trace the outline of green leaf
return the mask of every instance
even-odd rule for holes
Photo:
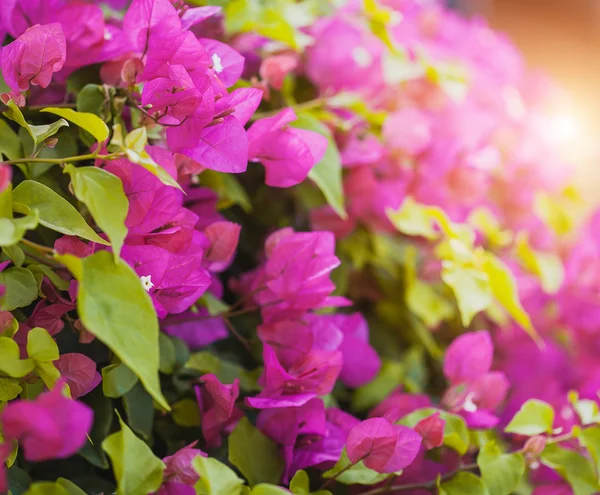
[[[322,474],[324,478],[334,478],[338,482],[349,485],[357,484],[366,485],[370,485],[377,484],[391,475],[386,473],[381,474],[365,466],[363,462],[361,461],[353,465],[348,457],[345,446],[341,454],[340,458],[334,467]]]
[[[18,136],[10,126],[4,119],[0,119],[0,153],[10,160],[15,160],[23,157],[23,152],[20,140]]]
[[[247,213],[252,212],[252,206],[248,195],[245,190],[233,174],[221,173],[210,170],[204,170],[200,176],[200,183],[216,192],[219,197],[217,205],[218,210],[225,209],[237,204]]]
[[[251,424],[247,418],[243,417],[228,438],[228,456],[229,462],[238,468],[252,486],[261,482],[277,483],[283,473],[284,465],[278,446]]]
[[[533,327],[529,317],[520,302],[518,294],[518,289],[513,275],[509,268],[504,262],[494,255],[488,252],[485,257],[484,268],[489,278],[490,285],[493,295],[510,315],[516,323],[522,327],[533,339],[539,345],[544,345],[540,337]]]
[[[38,182],[30,180],[25,180],[16,187],[13,192],[13,208],[21,213],[26,213],[18,209],[16,202],[25,205],[30,209],[37,209],[39,213],[39,223],[51,229],[67,235],[78,236],[97,243],[108,245],[107,241],[101,238],[85,221],[76,209],[66,200],[48,187]]]
[[[200,476],[200,478],[194,487],[197,495],[238,495],[242,486],[245,482],[237,476],[233,470],[224,464],[213,458],[198,456],[193,459],[192,464],[193,468]]]
[[[580,454],[572,450],[562,448],[555,444],[549,444],[540,457],[541,462],[555,471],[568,482],[573,490],[574,495],[595,495],[600,490],[593,467],[590,461]]]
[[[28,124],[18,106],[12,100],[7,103],[8,109],[2,113],[8,118],[16,122],[27,130],[34,143],[34,147],[37,148],[39,144],[44,142],[48,138],[54,135],[64,126],[69,127],[68,121],[61,119],[51,124],[45,125],[32,125]]]
[[[502,452],[494,441],[489,441],[481,449],[477,458],[477,463],[480,469],[482,477],[490,495],[509,495],[515,490],[519,483],[525,472],[525,462],[522,453],[506,454]]]
[[[0,298],[0,309],[6,311],[12,311],[18,308],[27,306],[33,302],[38,296],[38,288],[36,280],[31,271],[25,268],[13,267],[0,272],[0,285],[6,286],[6,292],[4,296]]]
[[[33,359],[35,363],[36,371],[44,383],[49,388],[53,388],[60,377],[60,373],[52,363],[57,360],[60,356],[57,344],[45,329],[37,327],[30,330],[28,334],[27,347],[27,351],[29,358]]]
[[[329,490],[320,490],[316,492],[310,492],[310,480],[308,474],[303,470],[298,470],[290,482],[289,488],[293,493],[295,495],[332,495]]]
[[[18,344],[10,338],[4,337],[0,337],[0,371],[14,378],[22,378],[34,370],[35,364],[32,359],[20,359],[20,352]]]
[[[431,213],[433,207],[427,207],[416,202],[410,197],[406,197],[398,210],[388,209],[386,213],[388,217],[397,230],[409,236],[420,236],[430,240],[434,240],[440,237],[440,233],[436,228],[436,224],[435,219]]]
[[[99,143],[106,141],[109,135],[109,130],[105,122],[96,115],[92,113],[83,112],[79,112],[69,108],[64,108],[49,107],[40,111],[51,113],[63,118],[75,124],[79,127],[90,133]]]
[[[526,235],[519,235],[517,239],[516,246],[517,254],[522,264],[525,268],[538,276],[540,280],[542,288],[547,294],[555,294],[561,288],[564,278],[564,268],[560,257],[557,253],[537,251],[532,248],[529,243]]]
[[[439,413],[441,418],[445,421],[443,444],[448,447],[463,455],[467,452],[470,442],[469,430],[465,421],[461,416],[433,408],[424,408],[412,412],[399,420],[396,424],[401,424],[412,428],[423,419],[428,417],[435,413]]]
[[[150,447],[135,435],[120,417],[121,430],[107,437],[102,443],[102,447],[111,459],[114,474],[117,481],[117,495],[141,494],[152,493],[158,489],[162,483],[165,464],[154,455]]]
[[[39,214],[36,209],[29,214],[13,220],[12,209],[12,194],[10,187],[0,194],[0,246],[11,246],[17,244],[24,236],[26,231],[35,229],[38,225],[39,219]]]
[[[366,410],[381,402],[389,393],[402,384],[403,374],[403,366],[398,362],[384,360],[378,374],[373,381],[356,389],[353,396],[352,405],[352,410]]]
[[[198,403],[194,400],[189,398],[185,398],[172,405],[172,417],[174,422],[180,426],[189,428],[201,426],[201,418]]]
[[[177,365],[176,358],[176,347],[173,339],[164,333],[162,331],[159,335],[159,355],[160,359],[159,366],[160,373],[170,374],[174,371]]]
[[[25,495],[86,495],[86,492],[85,492],[72,482],[63,478],[58,478],[57,482],[39,482],[33,483],[25,493]]]
[[[481,479],[471,473],[464,472],[460,472],[450,480],[439,484],[439,495],[488,495],[485,487]]]
[[[18,246],[6,246],[2,247],[2,252],[10,259],[11,259],[16,267],[21,267],[25,260],[25,254],[23,250]]]
[[[346,219],[347,215],[344,204],[344,196],[342,182],[342,168],[340,155],[330,130],[312,114],[308,112],[303,112],[298,114],[298,118],[291,125],[298,128],[305,129],[318,133],[326,137],[328,141],[328,146],[325,154],[321,161],[316,164],[310,171],[308,176],[322,191],[329,204],[340,217]]]
[[[86,395],[83,400],[94,410],[94,422],[91,430],[89,436],[90,441],[86,442],[79,452],[80,455],[93,465],[105,470],[110,467],[106,454],[102,448],[102,442],[107,436],[110,430],[113,420],[114,411],[112,401],[108,398],[104,396],[100,387],[96,387],[93,391]]]
[[[207,351],[203,351],[192,354],[185,365],[186,368],[196,370],[202,373],[214,373],[222,383],[231,384],[237,377],[240,381],[240,388],[247,392],[255,391],[260,389],[256,382],[257,378],[254,373],[246,370],[238,364],[220,358]]]
[[[530,399],[523,404],[507,426],[504,431],[508,433],[513,433],[521,435],[530,436],[546,433],[552,433],[554,418],[554,411],[551,405],[545,402],[535,399]]]
[[[289,490],[270,484],[261,483],[261,484],[254,486],[251,492],[251,495],[289,495]]]
[[[102,387],[104,395],[111,398],[116,398],[121,397],[131,390],[138,381],[138,376],[123,363],[117,363],[102,368]]]
[[[123,397],[123,402],[127,416],[128,422],[133,430],[144,438],[149,439],[151,435],[154,419],[153,399],[140,382],[137,382]]]
[[[129,206],[128,200],[124,192],[121,180],[116,176],[102,169],[93,166],[76,168],[69,163],[63,170],[70,175],[75,196],[86,205],[98,225],[108,236],[112,243],[115,259],[118,259],[127,231],[125,221]]]
[[[23,389],[20,385],[18,380],[11,378],[0,378],[0,402],[6,402],[14,399],[20,394]]]
[[[160,389],[158,373],[159,368],[158,321],[152,301],[134,271],[124,262],[115,263],[110,253],[106,251],[100,251],[82,260],[70,255],[56,256],[58,260],[66,265],[79,282],[77,304],[78,313],[84,326],[115,353],[124,364],[138,376],[150,394],[164,409],[169,410],[169,406]]]
[[[38,272],[41,277],[45,276],[49,278],[53,285],[59,289],[64,291],[68,290],[70,284],[69,281],[62,278],[49,267],[49,266],[41,264],[30,264],[26,267],[36,276]]]
[[[86,84],[81,90],[77,96],[76,104],[78,112],[84,112],[98,115],[102,115],[102,110],[108,100],[104,87],[96,84]]]
[[[475,267],[454,262],[445,259],[442,263],[442,269],[441,278],[452,290],[456,298],[462,321],[464,327],[468,327],[475,315],[489,306],[491,302],[491,292],[490,281],[486,273]]]
[[[595,463],[597,473],[600,473],[600,427],[591,427],[583,430],[578,437],[579,442],[583,447],[587,449]]]

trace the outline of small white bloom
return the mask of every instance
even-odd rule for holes
[[[539,469],[540,465],[540,462],[536,460],[529,463],[529,467],[531,470],[535,470]]]
[[[221,59],[217,54],[213,54],[212,57],[213,66],[213,70],[217,73],[221,73],[223,71],[224,67],[222,66]]]
[[[474,393],[469,393],[471,394],[468,394],[463,405],[463,409],[468,412],[472,413],[477,411],[478,407],[477,406],[473,401]]]
[[[154,287],[154,285],[151,280],[151,275],[147,275],[149,276],[141,276],[140,279],[145,290],[148,292]]]
[[[370,66],[373,60],[373,58],[369,51],[363,46],[358,46],[353,49],[352,53],[352,57],[357,64],[361,68],[366,68]]]
[[[112,39],[112,35],[109,30],[105,29],[103,38],[107,41]]]
[[[561,418],[568,421],[568,420],[572,419],[575,415],[574,411],[573,410],[570,406],[566,405],[561,408],[560,414]]]

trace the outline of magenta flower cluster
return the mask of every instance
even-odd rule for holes
[[[0,119],[0,485],[0,493],[111,493],[136,495],[393,493],[581,495],[600,493],[600,367],[598,335],[600,320],[600,212],[588,217],[574,189],[568,186],[570,171],[545,122],[554,87],[540,75],[529,73],[514,46],[479,19],[464,19],[433,0],[251,1],[204,2],[177,0],[5,0],[0,13],[2,112]]]

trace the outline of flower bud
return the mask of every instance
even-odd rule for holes
[[[526,454],[530,454],[536,456],[540,455],[546,447],[547,440],[545,436],[537,435],[529,438],[526,442],[523,450]]]

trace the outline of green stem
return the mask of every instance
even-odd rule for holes
[[[326,98],[319,97],[315,99],[300,103],[292,105],[288,107],[298,111],[308,110],[324,106],[327,102]],[[250,120],[253,121],[264,118],[272,117],[276,115],[284,109],[282,108],[277,109],[265,112],[258,112],[253,115]]]
[[[120,152],[102,155],[92,153],[78,156],[52,159],[54,158],[25,158],[1,162],[6,165],[9,165],[32,163],[45,163],[58,164],[70,162],[76,162],[99,159],[100,160],[112,160],[120,157],[124,154]]]
[[[20,242],[29,247],[43,254],[49,254],[53,256],[54,252],[53,248],[47,247],[26,239],[21,239],[21,241]]]

